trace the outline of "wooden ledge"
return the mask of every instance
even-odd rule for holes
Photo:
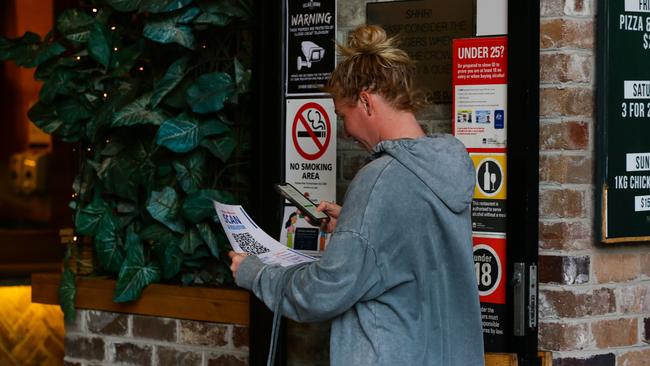
[[[77,308],[174,318],[243,325],[249,326],[249,292],[243,290],[218,288],[198,287],[187,287],[158,284],[152,284],[143,291],[140,299],[130,303],[116,303],[112,301],[116,281],[86,277],[78,277],[77,282],[77,293],[76,304]],[[32,302],[37,303],[59,305],[58,292],[61,273],[34,273],[32,277]]]

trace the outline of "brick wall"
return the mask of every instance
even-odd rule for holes
[[[131,365],[144,366],[166,365],[183,366],[248,366],[249,341],[248,327],[232,325],[126,314],[98,311],[78,310],[76,322],[66,326],[65,345],[65,366]]]
[[[540,211],[539,233],[540,262],[540,323],[539,342],[540,348],[553,351],[555,366],[591,365],[596,366],[631,366],[650,365],[650,246],[646,243],[631,245],[600,245],[594,238],[594,212],[595,109],[595,59],[596,29],[595,0],[541,0],[540,53]]]

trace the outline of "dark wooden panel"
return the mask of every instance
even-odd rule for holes
[[[119,304],[112,301],[116,281],[106,279],[88,278],[79,278],[77,284],[77,307],[79,308],[184,319],[244,325],[249,325],[249,303],[250,297],[247,291],[235,289],[196,287],[185,287],[169,285],[155,284],[149,286],[144,290],[140,299],[134,302],[125,304]],[[60,278],[58,273],[40,273],[32,275],[32,301],[37,303],[52,304],[58,304],[58,289]]]

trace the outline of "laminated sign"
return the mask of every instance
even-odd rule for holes
[[[321,99],[290,99],[286,101],[285,152],[285,180],[316,204],[322,200],[331,201],[336,201],[336,118],[332,99],[323,98]],[[329,239],[329,235],[308,223],[296,208],[286,203],[284,210],[284,217],[280,237],[281,242],[292,248],[318,255],[324,250]]]

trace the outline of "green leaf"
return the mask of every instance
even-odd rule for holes
[[[165,246],[162,263],[163,275],[164,278],[171,278],[180,272],[182,265],[183,259],[183,253],[181,249],[177,243],[173,242],[168,242]]]
[[[196,192],[201,185],[203,180],[205,157],[201,151],[195,151],[194,153],[182,159],[173,162],[173,165],[176,172],[176,178],[184,192],[190,194]]]
[[[128,47],[122,48],[115,52],[112,64],[111,66],[114,68],[113,74],[118,75],[125,74],[129,72],[143,51],[144,44],[141,40],[136,43]]]
[[[184,201],[181,210],[183,217],[194,223],[198,223],[205,220],[205,219],[214,217],[216,214],[213,201],[215,200],[224,203],[234,203],[234,197],[229,193],[222,191],[203,189],[187,196]]]
[[[147,210],[154,219],[176,232],[183,233],[185,230],[184,222],[178,217],[180,209],[180,205],[176,191],[170,187],[166,187],[161,191],[153,191],[147,205]]]
[[[211,229],[209,223],[200,223],[196,225],[203,240],[208,247],[211,253],[214,257],[219,258],[219,254],[217,238],[213,231]]]
[[[143,247],[137,235],[133,233],[129,233],[127,238],[128,246],[127,256],[121,268],[119,273],[113,300],[115,302],[126,302],[138,299],[143,289],[151,283],[159,281],[161,277],[161,272],[160,268],[156,263],[146,261],[145,259]]]
[[[84,104],[79,101],[74,97],[70,97],[65,99],[58,103],[56,108],[57,114],[62,121],[66,124],[75,124],[82,120],[86,120],[92,116],[91,111],[86,108]]]
[[[224,136],[214,139],[205,139],[201,141],[200,145],[208,149],[213,155],[219,159],[224,162],[229,159],[236,146],[236,142],[234,138],[230,136]]]
[[[139,235],[143,240],[147,240],[160,243],[168,243],[175,240],[174,236],[176,235],[166,227],[162,225],[156,223],[148,226],[141,231],[140,231]]]
[[[224,26],[228,25],[231,21],[231,17],[224,14],[219,14],[203,13],[197,17],[194,21],[195,24],[206,24],[218,26]]]
[[[60,305],[64,315],[64,319],[66,323],[70,323],[74,321],[76,317],[76,310],[75,306],[76,300],[76,286],[75,275],[69,268],[65,268],[62,274],[58,292]]]
[[[198,5],[203,11],[207,13],[221,15],[225,15],[242,19],[246,19],[250,17],[250,10],[244,7],[244,2],[235,0],[223,0],[219,1],[207,0],[197,0]]]
[[[96,21],[90,32],[88,42],[88,49],[90,57],[102,65],[106,67],[110,66],[114,44],[114,35],[102,24]]]
[[[197,7],[193,7],[187,9],[183,14],[172,16],[165,16],[146,22],[143,32],[144,36],[156,42],[165,44],[172,43],[176,43],[191,50],[195,49],[195,39],[191,27],[182,24],[188,23],[198,15],[200,11]]]
[[[150,110],[148,106],[151,98],[151,93],[147,93],[134,101],[115,113],[113,116],[111,124],[115,127],[120,126],[127,126],[139,124],[145,124],[160,125],[165,121],[166,117],[164,113],[160,110]]]
[[[30,67],[34,67],[38,66],[55,57],[61,54],[66,51],[66,48],[58,42],[53,43],[48,45],[44,45],[40,47],[32,63],[26,66]]]
[[[90,30],[94,20],[93,18],[84,12],[78,9],[66,9],[58,18],[56,27],[65,37],[65,38],[75,42],[82,43],[87,42],[90,35]]]
[[[203,242],[202,238],[197,228],[192,227],[191,229],[186,231],[183,237],[180,245],[180,249],[185,253],[189,254],[193,254],[195,251]]]
[[[141,5],[142,0],[106,0],[107,3],[116,10],[122,12],[131,12],[137,10]]]
[[[192,0],[143,0],[141,8],[142,11],[147,11],[152,13],[156,13],[169,12],[180,9],[192,2]]]
[[[229,74],[220,72],[216,72],[201,75],[194,84],[191,85],[187,92],[187,100],[193,111],[197,113],[207,113],[216,112],[222,109],[225,101],[232,97],[235,91],[235,86]]]
[[[49,134],[55,134],[59,129],[63,123],[59,118],[55,106],[49,105],[45,105],[39,101],[31,107],[28,112],[28,118],[39,128],[45,132]]]
[[[237,93],[242,94],[247,93],[250,82],[251,76],[251,70],[246,68],[241,64],[237,58],[235,58],[234,61],[235,75],[235,79],[237,87]]]
[[[119,233],[120,229],[119,224],[115,218],[110,214],[109,214],[102,217],[97,227],[97,234],[94,241],[95,252],[100,263],[103,268],[113,273],[118,273],[124,261],[124,253],[122,239]]]
[[[151,99],[151,104],[152,108],[155,108],[165,96],[177,86],[183,79],[190,59],[189,54],[177,60],[170,65],[162,79],[155,85]]]
[[[199,126],[197,121],[184,114],[176,118],[170,119],[164,122],[159,129],[156,136],[156,143],[166,147],[175,152],[181,153],[190,151],[196,148],[199,143]]]
[[[73,71],[57,69],[52,75],[43,85],[40,91],[39,96],[40,101],[47,104],[52,103],[58,94],[69,94],[71,91],[71,82],[75,76]]]
[[[203,122],[200,124],[199,129],[200,136],[203,137],[222,134],[222,133],[229,132],[230,128],[225,124],[219,120],[212,119]]]
[[[95,197],[91,202],[91,203],[78,210],[77,209],[75,220],[75,228],[78,233],[84,235],[89,235],[93,236],[97,234],[100,225],[106,225],[108,224],[102,221],[104,217],[111,215],[109,206],[105,201],[98,197]]]

